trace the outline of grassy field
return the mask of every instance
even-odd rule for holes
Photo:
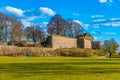
[[[69,57],[44,57],[32,58],[28,58],[6,57],[0,57],[0,80],[120,80],[120,59],[118,58],[108,59],[102,58],[96,59],[98,58],[87,58]]]

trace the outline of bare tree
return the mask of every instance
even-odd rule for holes
[[[40,43],[46,36],[46,34],[44,30],[38,25],[31,25],[27,27],[26,26],[25,32],[27,40],[32,40],[34,42],[34,46],[38,40]]]
[[[22,30],[21,27],[21,25],[22,27],[21,22],[14,18],[9,17],[1,13],[0,14],[0,43],[2,44],[6,44],[10,41],[14,42],[12,41],[15,40],[20,40]]]
[[[7,44],[8,36],[9,32],[8,34],[8,29],[10,21],[10,17],[7,16],[1,13],[0,14],[0,43],[3,44]]]
[[[72,20],[71,20],[69,21],[68,21],[70,25],[69,26],[69,31],[68,29],[69,34],[68,32],[69,36],[70,37],[76,37],[82,34],[84,30],[84,29],[81,25],[81,24]]]
[[[10,41],[12,42],[16,41],[20,41],[22,36],[22,23],[18,20],[14,18],[11,18],[11,22],[10,35]]]
[[[75,37],[83,33],[81,32],[84,30],[82,26],[80,26],[82,25],[72,20],[68,20],[68,21],[64,19],[59,15],[58,14],[54,16],[50,19],[48,26],[47,24],[48,28],[48,33],[52,35],[55,34],[55,35],[59,35],[71,37]]]
[[[55,34],[55,35],[59,35],[66,36],[66,31],[67,31],[69,27],[69,23],[59,15],[58,14],[54,16],[50,19],[50,20],[47,26],[48,26],[48,33],[52,35]]]

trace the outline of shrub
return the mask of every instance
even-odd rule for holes
[[[57,49],[54,51],[52,51],[53,54],[59,56],[67,56],[80,57],[87,57],[95,55],[94,54],[91,49],[87,49],[73,48],[66,48],[62,49]]]
[[[21,56],[30,57],[34,56],[32,57],[47,56],[64,56],[79,57],[84,57],[99,56],[103,56],[107,53],[106,52],[99,50],[87,49],[73,48],[68,48],[60,49],[52,50],[52,48],[48,48],[36,47],[24,47],[10,46],[5,46],[7,47],[1,46],[0,51],[0,56]]]
[[[25,56],[30,57],[34,56],[32,57],[36,56],[34,57],[41,56],[47,56],[47,54],[48,54],[46,50],[45,50],[41,47],[22,47],[12,46],[8,46],[4,47],[6,46],[1,46],[0,49],[0,56]]]
[[[18,46],[23,47],[27,46],[27,41],[19,41],[15,44]]]
[[[54,56],[67,56],[80,57],[86,57],[99,56],[105,56],[107,53],[101,50],[87,49],[73,48],[65,48],[63,49],[57,49],[51,52]]]

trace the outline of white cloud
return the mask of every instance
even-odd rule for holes
[[[7,7],[6,5],[5,10],[18,16],[23,16],[24,14],[23,15],[24,11],[22,10],[14,7],[8,6]]]
[[[42,22],[43,26],[47,26],[48,22],[43,22],[43,24]]]
[[[83,24],[83,27],[86,31],[90,25],[91,24]]]
[[[109,22],[107,23],[103,23],[100,25],[107,26],[116,27],[120,27],[120,22]]]
[[[102,37],[98,37],[94,36],[93,37],[95,41],[100,40],[102,40],[100,38]]]
[[[74,12],[73,15],[75,16],[79,16],[81,14],[77,13]]]
[[[112,32],[105,32],[106,35],[114,35],[118,33]]]
[[[42,24],[41,25],[44,30],[47,31],[47,26],[48,22],[42,22]]]
[[[106,26],[112,26],[112,24],[110,23],[104,23],[101,25]]]
[[[120,27],[120,22],[115,22],[111,24],[113,27]]]
[[[51,16],[55,15],[56,14],[55,11],[54,11],[50,8],[45,7],[41,7],[39,8],[43,15],[45,14]]]
[[[32,21],[36,19],[38,17],[36,16],[32,16],[26,19],[29,21]]]
[[[105,16],[103,15],[93,15],[90,17],[95,18],[103,18]]]
[[[82,25],[82,22],[78,20],[73,20],[73,22],[80,23],[78,24]]]
[[[107,20],[105,19],[100,19],[96,20],[93,20],[93,22],[102,22]]]
[[[79,23],[86,31],[90,25],[91,24],[85,24],[78,20],[74,20],[72,21]]]
[[[120,18],[111,18],[107,19],[103,19],[93,20],[93,24],[94,22],[93,26],[107,26],[116,27],[120,27]]]
[[[31,25],[32,23],[26,20],[27,19],[22,19],[21,21],[25,28]]]
[[[114,21],[115,20],[120,20],[120,18],[111,18],[109,19]]]
[[[109,5],[113,5],[110,3],[113,3],[113,0],[99,0],[100,3],[107,3]]]
[[[98,37],[94,37],[95,41],[96,40],[100,39]]]
[[[105,3],[109,0],[99,0],[100,3]]]
[[[26,12],[30,12],[30,14],[33,10],[34,12],[34,9],[28,9],[24,11]]]
[[[28,21],[32,21],[39,18],[45,18],[42,16],[29,16],[31,17],[27,17],[26,20]]]
[[[111,35],[116,35],[118,33],[114,32],[104,32],[96,31],[92,31],[91,34],[98,34]],[[95,37],[95,39],[101,38],[99,37]]]
[[[98,30],[94,30],[96,31],[93,31],[90,33],[95,34],[101,34],[102,32]]]
[[[95,28],[99,28],[101,26],[106,26],[110,27],[108,26],[115,27],[120,27],[120,22],[109,22],[105,23],[93,24],[94,29]]]
[[[93,27],[96,28],[100,28],[100,25],[98,24],[94,24]]]

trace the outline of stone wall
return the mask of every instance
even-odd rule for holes
[[[103,46],[103,43],[98,41],[99,42],[95,41],[97,42],[92,42],[92,48],[95,49],[100,49],[101,50]]]
[[[77,39],[77,47],[80,48],[84,48],[84,39]]]
[[[90,40],[88,40],[84,39],[84,48],[92,48],[92,45]]]
[[[66,48],[73,48],[71,47],[77,48],[77,39],[73,38],[71,38],[60,36],[52,35],[54,36],[49,36],[47,40],[48,47],[52,47],[53,49]]]
[[[92,48],[92,45],[90,40],[84,39],[77,39],[77,47],[80,48]]]
[[[28,57],[33,56],[54,56],[54,54],[49,53],[54,50],[51,48],[35,47],[24,47],[10,46],[0,46],[0,56],[30,56]]]
[[[46,46],[52,48],[52,36],[48,36],[46,40]]]

